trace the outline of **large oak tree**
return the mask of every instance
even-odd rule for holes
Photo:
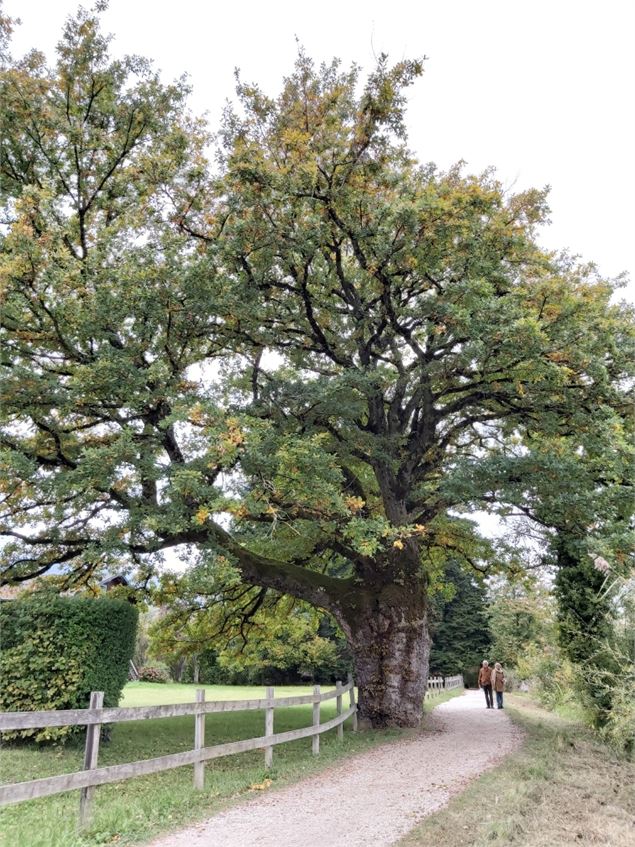
[[[217,601],[225,588],[249,617],[269,593],[295,596],[333,614],[346,636],[354,657],[362,718],[373,725],[416,725],[420,719],[429,655],[427,587],[448,554],[480,569],[489,548],[460,510],[488,504],[493,486],[471,470],[527,432],[553,437],[578,425],[593,427],[597,407],[621,415],[622,387],[633,337],[632,322],[608,301],[613,288],[592,269],[539,249],[534,231],[546,218],[545,192],[506,193],[491,173],[473,177],[420,165],[405,146],[403,93],[422,71],[418,61],[389,66],[383,58],[362,88],[357,70],[342,71],[336,62],[318,69],[302,54],[276,100],[238,81],[238,107],[225,115],[213,169],[205,157],[211,143],[200,123],[186,116],[184,84],[164,86],[145,60],[113,60],[94,16],[82,12],[68,22],[53,69],[37,54],[5,63],[0,81],[2,109],[0,175],[3,222],[0,246],[2,292],[2,562],[5,581],[22,581],[53,571],[81,584],[109,565],[129,562],[149,584],[165,550],[186,545],[215,587],[208,596]]]

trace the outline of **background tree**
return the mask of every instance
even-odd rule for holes
[[[219,591],[233,593],[242,582],[255,603],[265,590],[292,596],[331,613],[345,634],[354,658],[362,721],[375,725],[418,725],[428,669],[428,585],[439,556],[451,555],[478,569],[495,554],[459,510],[489,503],[472,462],[502,455],[513,432],[556,436],[574,426],[593,429],[595,408],[617,409],[632,344],[632,322],[608,302],[613,288],[590,269],[539,250],[534,231],[547,215],[544,191],[508,195],[490,172],[475,178],[418,165],[404,144],[405,89],[422,73],[420,62],[380,62],[361,90],[358,70],[341,71],[336,62],[318,69],[302,54],[276,101],[239,81],[240,112],[227,111],[215,177],[206,165],[204,129],[184,113],[184,85],[163,87],[143,59],[110,60],[95,18],[81,11],[67,26],[51,71],[38,53],[4,66],[0,87],[3,119],[0,191],[6,227],[1,236],[3,367],[2,405],[4,578],[16,582],[57,567],[81,583],[113,559],[137,565],[139,585],[149,584],[163,550],[190,544],[191,556],[220,573]]]
[[[490,626],[485,586],[475,581],[474,576],[469,574],[455,560],[450,560],[444,578],[449,588],[450,598],[442,591],[433,605],[434,612],[431,625],[432,643],[430,658],[430,669],[432,674],[449,675],[462,674],[467,685],[476,685],[478,667],[483,658],[488,658],[491,641]]]
[[[198,565],[182,575],[164,574],[160,591],[155,594],[155,600],[163,605],[150,630],[151,653],[174,668],[179,660],[190,660],[187,676],[193,676],[193,657],[200,658],[201,682],[217,682],[223,679],[239,684],[268,684],[295,683],[309,679],[326,683],[345,678],[351,670],[351,658],[341,631],[327,614],[291,597],[255,589],[236,580],[232,588],[221,574],[222,566],[217,563],[212,567]]]
[[[472,470],[480,479],[480,484],[491,489],[488,498],[502,516],[518,516],[538,530],[545,555],[542,562],[551,569],[556,603],[557,636],[562,650],[559,661],[572,663],[578,689],[592,722],[599,728],[611,721],[612,704],[623,701],[623,691],[630,686],[629,662],[624,660],[624,650],[616,648],[616,625],[620,610],[621,595],[613,590],[633,573],[633,517],[635,502],[633,495],[633,441],[632,387],[626,382],[621,405],[612,409],[599,403],[594,412],[593,426],[574,420],[570,429],[548,434],[529,433],[506,455],[493,453]],[[504,616],[511,612],[509,600],[500,609]]]
[[[555,604],[546,587],[535,581],[499,579],[490,588],[490,600],[488,608],[489,625],[492,633],[491,653],[494,658],[508,668],[517,668],[528,651],[543,652],[551,645],[556,647],[558,638]]]
[[[489,587],[490,599],[488,610],[493,636],[491,654],[492,658],[503,662],[509,683],[514,686],[521,680],[543,704],[551,708],[573,703],[579,705],[575,690],[575,680],[573,666],[560,646],[557,612],[557,602],[549,586],[549,575],[543,567],[539,577],[520,579],[518,574],[511,578],[495,580]]]

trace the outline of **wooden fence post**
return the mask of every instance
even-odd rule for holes
[[[97,767],[100,740],[101,724],[91,724],[86,726],[86,735],[84,759],[84,770],[91,770]],[[94,790],[94,786],[89,786],[81,789],[80,794],[80,828],[85,828],[90,821],[91,813],[91,803]],[[90,709],[101,709],[103,705],[104,692],[91,692],[89,706]]]
[[[318,730],[320,723],[320,702],[318,699],[313,705],[313,724],[314,730]],[[320,743],[320,736],[318,731],[312,737],[312,752],[314,756],[319,755]],[[314,695],[320,696],[320,685],[315,685],[313,691]]]
[[[341,718],[342,712],[342,681],[336,681],[336,689],[338,693],[336,699],[336,704],[337,716]],[[340,723],[337,727],[337,736],[339,740],[343,740],[343,734],[344,730],[343,723]]]
[[[266,696],[268,703],[265,713],[265,736],[272,736],[274,733],[274,708],[273,704],[274,696],[274,687],[266,687]],[[272,766],[273,758],[273,746],[265,747],[265,769],[269,770]]]
[[[348,674],[348,682],[350,686],[349,694],[349,698],[350,708],[356,707],[355,693],[354,688],[354,683],[353,679],[352,674]],[[357,731],[358,727],[358,722],[357,709],[355,708],[352,717],[352,731]]]
[[[194,749],[197,750],[203,749],[205,745],[205,713],[202,709],[195,714],[195,730]],[[204,761],[194,763],[194,788],[200,790],[204,790],[205,765]],[[196,703],[204,704],[205,699],[205,689],[196,689]]]

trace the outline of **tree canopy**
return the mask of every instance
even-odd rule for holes
[[[152,580],[164,550],[186,545],[217,586],[217,596],[240,583],[261,590],[298,597],[335,615],[355,656],[362,716],[373,723],[417,724],[428,659],[427,586],[451,556],[478,570],[497,556],[468,515],[472,509],[518,503],[550,476],[526,458],[532,447],[569,439],[568,459],[575,464],[577,433],[625,426],[625,387],[633,359],[633,312],[611,303],[614,286],[593,268],[541,249],[535,234],[547,216],[546,191],[507,192],[490,171],[477,177],[420,164],[407,147],[404,128],[405,92],[423,72],[418,60],[390,65],[384,56],[367,79],[336,61],[318,68],[301,52],[277,99],[238,79],[236,108],[228,108],[214,147],[203,123],[187,115],[185,83],[162,84],[149,63],[137,57],[114,60],[93,13],[80,12],[68,21],[52,69],[39,53],[4,62],[0,83],[2,108],[0,277],[2,282],[2,555],[4,580],[21,582],[54,569],[73,584],[89,580],[104,566],[128,562],[142,585]],[[603,484],[586,475],[584,497]],[[628,470],[622,464],[616,484],[626,487]]]

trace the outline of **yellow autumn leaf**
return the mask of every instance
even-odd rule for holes
[[[348,496],[343,499],[348,509],[352,512],[357,512],[361,510],[365,505],[365,501],[361,497],[353,496]]]
[[[197,404],[189,410],[189,420],[191,423],[201,425],[204,421],[204,414],[201,405]]]
[[[210,515],[210,510],[204,506],[199,508],[194,518],[194,522],[199,525],[202,525],[206,522]]]

